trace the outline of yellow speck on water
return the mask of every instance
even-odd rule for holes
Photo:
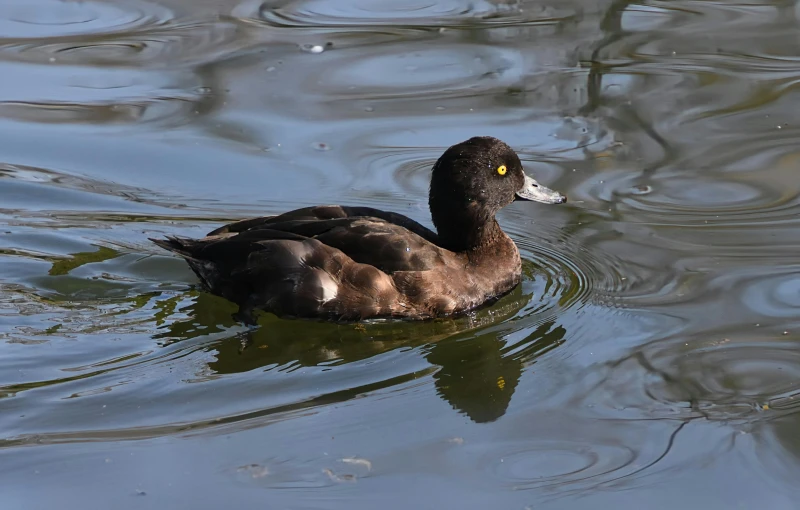
[[[259,345],[258,348],[261,349],[267,349],[268,347],[268,345],[264,345],[266,344],[263,345]]]
[[[768,404],[764,404],[762,407],[762,410],[769,410],[769,406]]]
[[[503,377],[501,375],[497,380],[497,387],[502,390],[504,389],[505,385],[505,381]]]

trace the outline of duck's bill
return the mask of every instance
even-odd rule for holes
[[[516,192],[516,200],[523,200],[534,201],[547,204],[559,204],[567,202],[567,197],[556,191],[543,186],[529,176],[525,175],[525,182],[522,188]]]

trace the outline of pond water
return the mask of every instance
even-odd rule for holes
[[[77,508],[274,508],[297,509],[451,508],[556,509],[797,508],[800,442],[800,7],[786,0],[715,1],[339,0],[4,0],[0,5],[0,363],[0,502],[4,509]],[[234,305],[196,289],[197,280],[183,261],[153,246],[146,238],[168,234],[199,236],[227,221],[321,203],[365,205],[402,212],[430,226],[426,193],[431,165],[446,147],[474,135],[496,135],[517,149],[529,173],[571,198],[563,207],[516,203],[501,212],[499,222],[521,247],[525,281],[501,302],[466,317],[425,323],[331,324],[262,317],[260,329],[251,335],[231,318]]]

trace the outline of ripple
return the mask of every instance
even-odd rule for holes
[[[781,10],[773,5],[752,3],[743,4],[709,1],[673,5],[664,3],[656,7],[637,6],[625,9],[620,22],[633,36],[620,39],[617,43],[620,47],[628,47],[623,53],[633,55],[637,59],[658,56],[671,55],[682,61],[688,55],[697,55],[710,60],[712,54],[718,54],[715,64],[708,62],[709,66],[715,67],[717,72],[728,67],[718,59],[721,48],[739,53],[748,53],[767,39],[790,37],[794,34],[796,21],[790,17],[781,14]],[[791,54],[788,49],[782,50],[779,43],[776,50]],[[770,26],[770,30],[764,30],[764,26]]]
[[[768,276],[758,275],[758,278],[752,277],[736,286],[736,292],[748,308],[754,312],[765,317],[769,317],[789,319],[800,319],[800,274],[797,267],[785,269],[779,272]]]
[[[702,2],[690,2],[691,9],[673,9],[676,15],[682,14],[680,21],[687,31],[693,31],[702,26],[708,31],[711,26],[726,31],[731,35],[735,35],[737,30],[731,30],[731,26],[735,26],[740,29],[745,27],[760,28],[767,24],[772,24],[779,15],[778,9],[771,5],[754,2],[741,3],[722,1],[706,1]],[[664,6],[665,10],[670,8]]]
[[[0,114],[14,119],[31,122],[50,122],[54,123],[77,122],[104,124],[112,122],[144,122],[158,120],[184,122],[195,117],[189,114],[198,110],[198,104],[207,99],[207,94],[202,94],[199,79],[192,72],[172,71],[126,70],[81,66],[69,71],[61,66],[46,67],[40,66],[31,67],[22,63],[0,62],[0,69],[7,77],[0,85]]]
[[[99,195],[119,198],[132,203],[129,207],[134,210],[140,209],[134,204],[146,204],[171,209],[182,207],[170,203],[159,193],[145,188],[125,185],[57,171],[52,169],[48,169],[29,166],[0,163],[0,178],[6,178],[6,184],[13,183],[18,184],[15,190],[16,200],[9,200],[3,205],[10,207],[17,205],[27,205],[26,211],[35,210],[34,201],[32,197],[36,196],[34,191],[42,192],[39,186],[43,185],[57,189],[82,192],[80,202],[85,204],[90,203]],[[46,204],[50,209],[59,202],[54,196]],[[117,204],[115,209],[130,211],[121,204]],[[30,190],[26,194],[24,190]],[[71,204],[72,208],[77,204]]]
[[[679,44],[688,42],[679,37],[674,37],[674,31],[696,34],[701,30],[705,32],[720,32],[723,36],[736,37],[740,30],[752,29],[757,35],[767,25],[773,25],[779,16],[779,11],[772,5],[753,3],[743,3],[712,1],[678,3],[674,5],[666,3],[657,6],[636,5],[626,8],[622,16],[622,24],[625,30],[650,32],[649,37],[653,34],[671,35],[671,40]],[[693,42],[697,43],[698,39],[693,37]]]
[[[652,397],[660,401],[670,403],[685,402],[709,419],[729,419],[738,418],[757,419],[765,416],[765,412],[797,412],[800,408],[800,356],[795,342],[756,341],[743,339],[735,340],[723,339],[709,345],[695,348],[676,357],[674,350],[666,349],[656,353],[650,358],[654,366],[663,368],[665,376],[649,385],[648,392]]]
[[[124,32],[94,36],[90,39],[72,37],[65,40],[48,41],[44,39],[4,42],[0,49],[7,57],[27,62],[56,63],[60,65],[98,65],[118,67],[145,64],[149,67],[162,67],[178,62],[185,67],[214,61],[247,45],[247,41],[239,37],[239,28],[234,22],[210,20],[187,23],[166,22],[162,25],[129,30]]]
[[[753,182],[742,182],[728,181],[706,177],[671,176],[649,186],[651,190],[646,197],[632,190],[638,197],[626,202],[644,211],[659,214],[669,214],[671,218],[685,220],[687,216],[693,218],[695,222],[708,220],[709,216],[725,215],[724,221],[736,221],[753,214],[763,215],[773,211],[785,212],[786,207],[793,207],[797,204],[798,193],[785,190],[772,189],[768,184]]]
[[[41,123],[73,123],[96,124],[144,122],[163,120],[186,122],[202,110],[198,105],[209,98],[207,88],[191,70],[175,69],[176,61],[185,66],[215,59],[245,44],[237,39],[237,26],[232,22],[214,20],[175,24],[171,10],[143,0],[128,2],[62,1],[36,0],[31,3],[4,5],[0,10],[0,52],[4,57],[0,69],[7,78],[0,85],[0,116],[17,120]],[[135,69],[124,68],[137,64]]]
[[[765,170],[757,173],[743,172],[715,175],[690,175],[685,171],[663,172],[651,177],[629,172],[617,172],[606,174],[601,181],[592,176],[576,188],[575,193],[578,197],[593,201],[618,202],[639,213],[628,220],[653,225],[709,226],[730,225],[748,225],[769,224],[774,226],[783,221],[796,221],[797,208],[800,204],[800,189],[781,187],[779,178],[771,178],[770,173],[778,173]]]
[[[128,0],[114,3],[94,0],[71,1],[49,0],[10,0],[0,4],[0,45],[5,39],[51,38],[81,35],[94,35],[128,31],[150,25],[159,24],[172,17],[172,13],[163,6],[143,0]]]
[[[490,473],[514,490],[528,490],[546,487],[562,487],[577,483],[599,483],[628,466],[637,458],[636,451],[624,445],[615,445],[576,440],[550,440],[531,440],[518,443],[495,445],[497,450],[485,456],[484,462],[488,464]]]
[[[400,4],[384,0],[363,0],[348,3],[319,0],[298,0],[287,5],[273,6],[268,2],[248,3],[240,7],[238,12],[274,26],[286,27],[349,28],[384,26],[426,28],[472,26],[477,22],[495,25],[515,25],[552,24],[571,17],[573,13],[550,6],[531,6],[523,10],[515,4],[497,3],[479,0],[470,1],[450,0],[443,2],[432,2],[428,0],[414,0]]]
[[[374,162],[372,166],[383,165],[387,163],[386,159],[407,159],[404,163],[397,164],[392,160],[394,169],[392,179],[405,193],[424,196],[429,186],[431,170],[438,157],[431,152],[430,157],[426,158],[419,158],[419,151],[413,151],[414,155],[413,159],[408,155],[404,158],[399,154],[391,155]]]
[[[621,16],[620,24],[623,29],[628,32],[643,31],[651,31],[661,28],[673,20],[673,16],[676,11],[672,11],[665,8],[637,4],[633,4],[625,8]]]
[[[543,321],[556,315],[558,311],[574,306],[580,307],[590,299],[595,282],[591,277],[597,273],[593,271],[593,265],[582,261],[576,262],[564,252],[563,247],[558,245],[553,246],[546,243],[534,243],[522,238],[517,242],[523,258],[526,262],[526,276],[532,279],[542,278],[545,282],[543,292],[522,311],[522,315],[540,314]],[[544,313],[546,309],[543,304],[549,304],[550,313]]]
[[[460,43],[456,44],[439,44],[409,53],[405,45],[396,45],[393,49],[385,48],[380,54],[368,55],[360,53],[341,59],[340,64],[333,68],[326,65],[318,79],[326,83],[325,96],[345,98],[353,96],[365,101],[369,100],[413,98],[417,99],[422,96],[429,100],[446,97],[451,98],[467,94],[476,95],[494,88],[509,86],[520,78],[520,71],[523,67],[520,54],[515,50]]]
[[[246,46],[249,42],[240,36],[240,24],[233,20],[216,18],[185,21],[175,20],[174,13],[166,7],[144,0],[133,0],[122,2],[88,1],[32,0],[0,6],[0,52],[6,58],[20,61],[52,64],[122,66],[146,64],[150,67],[162,67],[179,62],[184,65],[193,65],[214,60]]]
[[[582,307],[588,303],[613,308],[625,308],[625,298],[651,295],[660,291],[666,284],[663,277],[654,278],[653,270],[620,257],[604,248],[603,244],[590,236],[582,238],[551,225],[537,224],[522,229],[516,222],[505,229],[518,245],[523,258],[535,264],[537,274],[547,275],[549,292],[558,297],[560,307]]]
[[[777,335],[766,330],[761,334],[743,335],[737,332],[738,336],[706,333],[654,342],[611,364],[608,372],[587,396],[594,408],[599,401],[617,418],[624,416],[636,418],[646,415],[650,420],[657,417],[691,419],[701,418],[740,424],[771,419],[800,411],[800,352],[797,348],[797,336]]]

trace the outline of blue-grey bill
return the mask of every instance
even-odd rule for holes
[[[543,186],[539,184],[532,178],[525,174],[525,181],[523,187],[515,193],[519,199],[539,202],[547,204],[560,204],[567,202],[567,197],[556,191]]]

